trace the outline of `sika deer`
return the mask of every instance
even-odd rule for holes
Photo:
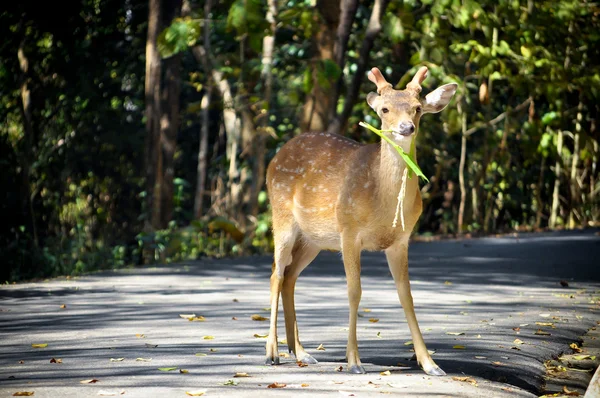
[[[297,361],[314,364],[318,362],[303,348],[299,340],[294,303],[294,287],[299,275],[323,249],[341,251],[346,275],[350,310],[347,349],[348,370],[352,373],[365,373],[359,357],[356,332],[358,307],[361,297],[360,266],[360,254],[362,250],[385,252],[409,326],[417,359],[424,371],[430,375],[446,375],[431,358],[427,350],[415,316],[408,274],[408,245],[410,234],[422,211],[422,202],[417,177],[408,179],[403,201],[403,210],[406,228],[392,227],[402,175],[406,165],[394,148],[383,140],[378,144],[363,145],[337,134],[319,133],[303,133],[284,145],[269,164],[267,172],[267,185],[272,211],[275,252],[270,291],[271,311],[270,330],[266,346],[266,364],[279,364],[277,340],[277,318],[279,295],[282,294],[288,348],[295,353]],[[367,76],[377,87],[377,93],[368,93],[367,101],[382,121],[382,128],[390,138],[408,152],[417,134],[420,117],[426,113],[437,113],[445,108],[455,93],[458,84],[445,84],[420,100],[421,84],[427,74],[427,67],[422,67],[404,90],[395,90],[376,67]]]

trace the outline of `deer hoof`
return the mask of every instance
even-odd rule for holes
[[[445,376],[446,374],[439,366],[435,366],[428,369],[424,369],[424,370],[427,375],[434,376]]]
[[[265,362],[265,365],[270,366],[274,365],[278,365],[280,364],[280,360],[279,357],[269,358],[268,356]]]
[[[348,368],[348,372],[354,374],[366,374],[366,372],[363,366],[361,365],[353,365]]]
[[[305,355],[305,356],[298,360],[298,361],[303,363],[312,365],[314,364],[318,364],[318,362],[315,358],[308,354]]]

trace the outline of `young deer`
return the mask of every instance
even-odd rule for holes
[[[358,307],[361,298],[360,255],[362,250],[385,251],[386,256],[411,333],[417,360],[428,375],[446,375],[431,358],[427,350],[415,316],[408,274],[408,245],[410,234],[422,211],[422,203],[417,176],[408,179],[403,202],[405,229],[392,226],[401,185],[401,180],[406,164],[393,147],[383,140],[378,144],[363,145],[339,135],[324,133],[304,133],[294,138],[284,145],[269,164],[267,172],[267,184],[272,211],[275,250],[270,289],[271,314],[269,335],[266,346],[266,365],[278,364],[277,321],[279,295],[282,294],[288,348],[295,353],[297,361],[313,364],[318,363],[303,347],[299,341],[294,302],[295,283],[302,270],[309,265],[322,249],[341,251],[346,275],[350,311],[347,350],[348,370],[352,373],[365,373],[359,357],[356,332]],[[419,121],[424,113],[438,113],[445,108],[455,93],[458,84],[445,84],[420,100],[421,84],[427,74],[427,67],[422,67],[404,90],[395,90],[376,67],[367,76],[377,87],[377,93],[368,93],[367,101],[381,119],[382,128],[390,138],[408,153],[417,134]]]

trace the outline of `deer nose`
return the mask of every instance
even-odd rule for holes
[[[415,125],[411,122],[400,122],[398,125],[398,133],[399,133],[404,136],[408,136],[414,133],[415,129]]]

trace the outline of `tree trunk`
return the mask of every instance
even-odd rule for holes
[[[464,216],[464,212],[466,200],[466,191],[464,173],[465,169],[467,146],[467,138],[466,134],[467,126],[467,114],[463,112],[461,101],[460,99],[457,103],[458,111],[461,116],[462,123],[461,142],[461,151],[459,167],[459,176],[460,198],[460,203],[458,212],[457,233],[462,234],[463,230]]]
[[[25,41],[24,37],[20,43],[17,53],[21,74],[21,85],[20,89],[21,99],[21,113],[23,118],[24,144],[23,156],[20,157],[20,161],[22,181],[22,205],[23,219],[29,221],[33,238],[33,243],[36,248],[39,246],[39,239],[37,229],[35,212],[34,208],[30,177],[31,169],[31,162],[33,158],[33,147],[34,135],[33,116],[31,94],[28,84],[29,80],[29,61],[24,51]]]
[[[569,220],[569,228],[574,229],[576,225],[576,210],[579,206],[579,190],[577,178],[577,170],[579,161],[580,141],[580,136],[582,128],[581,124],[583,117],[583,103],[581,100],[581,93],[580,96],[580,100],[578,106],[578,110],[575,122],[574,141],[574,145],[572,157],[570,177],[570,190],[571,196]]]
[[[203,214],[205,190],[206,185],[207,169],[208,140],[210,125],[210,116],[209,112],[211,103],[212,85],[213,80],[211,76],[210,66],[205,59],[204,65],[207,83],[206,84],[205,93],[201,101],[202,121],[199,144],[197,172],[197,181],[194,205],[194,219],[200,219]],[[212,0],[206,0],[204,7],[203,43],[205,49],[210,48],[210,30],[209,17],[211,12]]]
[[[324,82],[318,78],[320,70],[323,66],[323,61],[329,60],[334,62],[334,49],[335,41],[340,15],[340,0],[318,0],[316,6],[320,18],[315,22],[321,26],[316,35],[314,45],[316,49],[316,54],[310,66],[311,70],[312,89],[306,101],[303,111],[303,115],[301,121],[301,131],[324,131],[329,123],[329,112],[333,103],[333,97],[334,85],[327,81]]]
[[[177,136],[179,125],[181,81],[181,68],[182,54],[178,53],[169,58],[164,61],[165,76],[162,91],[160,134],[163,168],[156,171],[162,174],[160,220],[159,227],[162,229],[166,228],[173,217],[174,183],[174,170],[175,168],[174,159],[177,143]],[[165,3],[168,8],[165,12],[164,24],[166,26],[170,25],[173,19],[181,15],[182,4],[181,0],[170,0]]]
[[[344,79],[343,74],[348,43],[352,29],[352,25],[354,21],[358,7],[358,0],[341,0],[341,16],[337,31],[336,40],[334,47],[334,60],[340,71],[342,71],[334,87],[334,91],[332,97],[332,103],[329,112],[329,120],[334,120],[337,113],[337,105],[342,88]]]
[[[161,13],[161,0],[149,0],[148,28],[146,46],[145,98],[146,133],[145,148],[146,199],[146,211],[148,215],[146,229],[154,229],[159,228],[161,203],[160,199],[162,174],[155,171],[162,170],[162,152],[160,148],[160,89],[161,63],[157,45]]]
[[[266,15],[266,19],[270,24],[271,32],[263,38],[263,49],[261,77],[264,84],[264,92],[263,105],[259,119],[259,123],[253,143],[253,157],[252,161],[253,169],[253,173],[250,192],[250,201],[249,206],[251,215],[255,217],[258,215],[259,209],[258,197],[263,187],[265,179],[265,159],[267,130],[269,123],[270,109],[270,105],[272,98],[273,76],[272,71],[276,31],[276,23],[277,5],[275,0],[268,0],[268,10]]]
[[[537,230],[541,227],[541,222],[543,214],[543,202],[542,198],[543,186],[543,180],[545,171],[546,163],[546,157],[542,155],[542,158],[536,191],[536,202],[537,207],[536,212],[536,219],[534,228]]]
[[[376,38],[382,29],[381,22],[381,17],[387,7],[389,0],[375,0],[372,12],[369,21],[361,48],[357,65],[357,69],[347,90],[343,109],[341,114],[336,117],[329,126],[328,132],[333,133],[339,133],[345,130],[348,120],[352,113],[353,108],[358,98],[360,87],[364,77],[370,57],[370,53]]]
[[[557,153],[557,157],[555,165],[555,182],[553,191],[552,204],[552,209],[550,218],[549,227],[553,229],[557,226],[557,221],[560,204],[560,186],[562,158],[563,140],[563,134],[562,129],[558,131]]]

